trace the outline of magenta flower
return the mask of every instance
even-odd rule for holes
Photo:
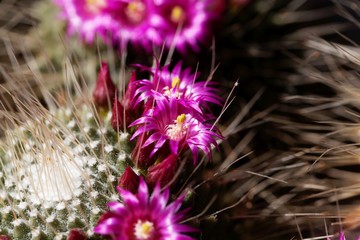
[[[154,188],[153,193],[149,196],[148,188],[143,179],[141,179],[137,195],[118,187],[123,203],[117,202],[111,202],[108,204],[110,211],[106,212],[100,219],[99,223],[94,229],[95,233],[108,236],[115,240],[165,240],[169,239],[178,240],[189,240],[194,239],[184,233],[194,232],[195,229],[180,222],[184,220],[186,210],[179,210],[182,204],[184,198],[180,197],[168,204],[170,191],[167,189],[161,192],[159,184]]]
[[[68,32],[71,36],[71,34],[78,33],[86,42],[91,43],[94,39],[96,35],[101,35],[104,39],[109,34],[109,30],[115,28],[118,24],[114,20],[111,15],[111,9],[108,0],[53,0],[61,9],[61,18],[67,20],[68,24]]]
[[[164,44],[169,47],[173,45],[179,50],[185,52],[187,44],[195,50],[199,50],[198,43],[211,39],[211,34],[212,22],[221,15],[218,9],[222,9],[223,4],[223,0],[205,0],[203,1],[193,0],[107,0],[53,0],[61,9],[61,18],[68,20],[68,30],[69,34],[77,33],[89,43],[93,42],[96,35],[100,35],[107,43],[111,39],[113,43],[121,48],[126,46],[129,41],[136,45],[139,44],[150,50],[154,44],[161,46]]]
[[[340,239],[338,240],[347,240],[345,238],[345,234],[343,233],[340,234]]]
[[[161,35],[161,42],[155,42],[160,45],[164,44],[168,47],[174,45],[180,52],[185,52],[187,46],[190,46],[193,50],[198,51],[199,49],[199,42],[211,41],[212,29],[213,21],[219,18],[222,6],[218,3],[223,1],[217,0],[161,0],[157,1],[154,1],[154,12],[151,19],[151,23]]]
[[[150,155],[150,157],[157,152],[160,148],[169,146],[172,153],[178,155],[190,148],[196,163],[199,148],[202,151],[211,158],[211,145],[218,146],[215,139],[223,137],[218,132],[216,128],[205,122],[207,119],[196,111],[181,104],[177,99],[173,98],[164,98],[157,100],[155,108],[148,111],[141,117],[133,122],[130,126],[138,125],[138,129],[134,133],[131,139],[132,139],[145,132],[149,132],[149,136],[142,146],[143,148],[155,142],[154,147]]]
[[[346,240],[344,232],[342,232],[341,231],[339,240]],[[360,240],[360,236],[356,239],[359,240]],[[328,240],[331,240],[329,237]]]
[[[153,11],[153,0],[108,0],[113,12],[112,16],[118,24],[118,26],[113,25],[113,27],[111,30],[113,38],[114,43],[122,47],[126,47],[127,42],[130,42],[136,45],[141,45],[147,49],[151,49],[153,41],[157,42],[162,41],[159,34],[151,25],[151,20]]]
[[[146,100],[150,101],[160,99],[165,96],[169,98],[175,98],[181,100],[186,105],[195,109],[199,112],[202,112],[201,108],[208,108],[207,103],[213,103],[218,105],[222,105],[222,100],[219,94],[219,90],[214,87],[215,83],[202,81],[195,82],[199,74],[193,74],[189,68],[182,70],[181,63],[179,63],[171,70],[169,70],[169,65],[162,68],[158,67],[151,69],[139,66],[144,70],[149,71],[153,76],[153,80],[144,79],[139,81],[139,86],[136,92],[137,97],[137,103]]]

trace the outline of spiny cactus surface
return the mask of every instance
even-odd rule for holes
[[[7,131],[5,140],[1,144],[1,186],[0,195],[1,213],[0,234],[11,236],[13,240],[20,239],[66,239],[71,228],[81,229],[89,235],[91,239],[96,239],[91,230],[96,224],[100,215],[104,212],[107,202],[118,198],[116,191],[117,177],[121,175],[128,164],[129,154],[128,133],[116,133],[109,124],[110,113],[105,113],[103,117],[96,116],[96,112],[91,107],[85,106],[78,109],[61,108],[53,115],[48,112],[41,114],[33,119],[26,122]]]

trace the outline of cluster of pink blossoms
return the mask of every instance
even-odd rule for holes
[[[125,129],[132,134],[131,140],[136,140],[136,144],[131,155],[134,167],[141,170],[144,180],[133,171],[131,167],[127,167],[119,182],[119,191],[124,203],[113,202],[109,204],[110,210],[103,215],[94,231],[99,234],[110,236],[114,239],[140,239],[144,240],[157,239],[193,239],[183,234],[194,230],[190,227],[180,224],[184,216],[184,211],[179,211],[183,196],[168,205],[169,191],[167,187],[162,194],[159,187],[169,186],[173,182],[180,163],[192,157],[191,164],[196,165],[200,151],[210,159],[212,148],[217,146],[217,140],[223,138],[217,128],[209,122],[215,118],[210,112],[209,104],[222,105],[222,100],[214,83],[206,81],[195,81],[199,75],[192,73],[190,69],[183,69],[180,62],[173,69],[168,66],[151,68],[138,66],[139,70],[148,73],[151,78],[145,79],[137,79],[136,72],[132,73],[126,92],[122,97],[118,96],[117,88],[111,80],[107,63],[102,64],[93,96],[96,104],[100,107],[108,107],[112,102],[112,114],[111,123],[113,128],[117,131]],[[148,185],[155,188],[151,196],[148,193]]]
[[[57,5],[61,8],[61,17],[67,20],[68,24],[68,31],[70,34],[77,33],[88,42],[92,42],[97,34],[108,42],[114,43],[123,46],[129,41],[136,45],[141,45],[147,48],[151,48],[153,44],[161,46],[164,44],[168,47],[173,45],[181,51],[185,50],[187,45],[191,46],[195,51],[199,48],[198,43],[203,42],[207,39],[211,39],[212,31],[212,26],[216,20],[218,20],[224,7],[224,0],[54,0]]]
[[[200,151],[210,158],[212,148],[217,146],[217,139],[223,138],[217,129],[210,121],[215,118],[210,112],[209,104],[221,105],[222,101],[218,91],[215,87],[215,83],[206,81],[195,81],[199,74],[193,74],[190,69],[182,69],[181,62],[171,69],[167,66],[163,67],[158,66],[154,68],[139,67],[141,71],[146,71],[151,77],[147,79],[137,79],[135,71],[132,74],[125,94],[120,100],[115,87],[110,78],[107,65],[103,63],[94,93],[95,102],[100,106],[107,106],[113,102],[111,124],[115,130],[126,130],[134,133],[130,140],[137,140],[132,155],[134,167],[147,171],[146,182],[154,186],[158,181],[164,187],[175,174],[177,167],[188,151],[190,152],[195,165]]]

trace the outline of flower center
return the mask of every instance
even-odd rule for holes
[[[173,140],[180,141],[187,133],[187,125],[185,124],[184,123],[186,119],[186,115],[184,114],[182,114],[178,116],[174,124],[171,124],[167,126],[166,133],[169,138]]]
[[[144,17],[145,9],[145,4],[138,0],[134,0],[136,1],[131,1],[127,6],[125,10],[125,13],[127,17],[130,22],[135,24],[140,22]]]
[[[86,0],[86,5],[88,10],[93,13],[97,13],[101,11],[102,9],[106,7],[106,0]]]
[[[177,24],[178,24],[184,20],[185,18],[185,13],[183,8],[179,6],[175,6],[172,10],[171,12],[170,19],[173,22]]]
[[[148,221],[146,221],[138,220],[136,224],[135,225],[135,235],[136,239],[141,240],[145,240],[150,239],[154,230],[154,225],[152,222]]]
[[[177,76],[172,79],[171,90],[168,86],[164,87],[164,95],[170,97],[172,92],[173,92],[174,88],[176,90],[175,93],[175,97],[179,99],[182,95],[182,93],[180,93],[178,89],[180,84],[180,78]]]

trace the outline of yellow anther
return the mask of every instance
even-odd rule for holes
[[[125,13],[129,20],[133,23],[137,23],[141,21],[144,17],[145,11],[145,4],[138,0],[134,0],[134,1],[129,2],[125,10]]]
[[[179,87],[180,83],[180,78],[176,76],[176,78],[175,76],[172,80],[172,88]]]
[[[146,222],[141,225],[141,229],[144,234],[146,235],[150,235],[153,229],[153,225],[152,223],[147,221],[148,222]]]
[[[184,114],[182,114],[178,116],[176,120],[176,123],[181,124],[183,124],[184,123],[186,119],[186,115]]]
[[[178,23],[182,21],[183,21],[184,17],[184,12],[183,8],[180,7],[180,6],[176,6],[172,9],[170,18],[172,22]]]
[[[97,12],[101,10],[102,8],[106,7],[106,1],[104,0],[86,0],[86,4],[88,9],[92,12]]]
[[[127,7],[129,11],[134,12],[136,12],[137,11],[139,7],[138,6],[139,4],[135,1],[133,1],[129,3]]]
[[[146,240],[150,238],[151,238],[152,233],[154,230],[154,225],[152,222],[146,221],[144,222],[140,220],[139,219],[135,226],[135,235],[137,239]]]
[[[169,124],[166,128],[166,135],[171,139],[177,141],[179,141],[184,138],[187,134],[188,125],[186,124],[184,124],[186,119],[186,115],[184,114],[179,114],[173,124]]]

